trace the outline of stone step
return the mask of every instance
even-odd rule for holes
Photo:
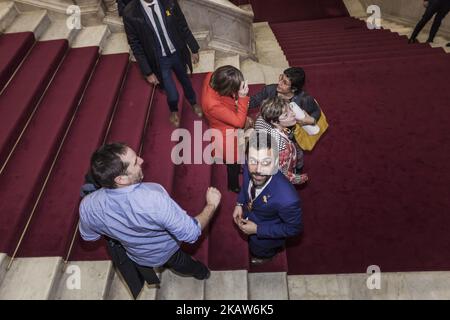
[[[401,22],[396,20],[394,21],[391,20],[381,19],[381,24],[382,28],[398,34],[401,36],[405,36],[409,38],[411,35],[415,26],[413,25],[405,25]],[[363,21],[367,19],[366,15],[362,12],[360,8],[361,4],[359,0],[343,0],[351,16],[355,18]],[[450,39],[446,39],[438,35],[434,40],[434,42],[429,45],[434,48],[441,47],[445,52],[450,53],[450,47],[445,46],[450,42]],[[421,43],[425,43],[428,37],[429,30],[426,28],[418,35],[417,40]]]
[[[37,10],[33,11],[20,13],[12,23],[5,31],[5,33],[30,32],[34,32],[35,38],[39,40],[42,35],[47,29],[50,26],[51,22],[46,10]]]
[[[3,280],[6,273],[7,264],[9,263],[9,258],[6,254],[2,253],[0,253],[0,287],[1,285]]]
[[[286,272],[277,272],[273,273],[249,273],[248,276],[249,296],[249,300],[288,300],[289,298],[287,280],[287,276]]]
[[[392,27],[394,28],[390,28],[391,32],[398,33],[396,34],[403,35],[408,35],[408,36],[412,33],[413,29],[408,27]]]
[[[127,53],[131,51],[128,44],[126,35],[123,31],[119,33],[112,33],[108,38],[103,49],[102,54],[106,55],[107,54]]]
[[[247,270],[238,270],[234,271],[215,271],[211,272],[210,278],[206,281],[205,286],[205,300],[248,300],[248,274]]]
[[[257,23],[253,23],[253,29],[256,41],[262,41],[269,40],[271,41],[275,39],[276,41],[276,38],[268,22],[259,22]]]
[[[61,271],[62,261],[61,257],[47,257],[43,258],[18,258],[14,260],[11,267],[6,273],[0,287],[0,300],[46,300],[52,297],[55,285],[55,281]]]
[[[215,61],[215,70],[216,70],[220,67],[227,65],[230,65],[235,67],[238,69],[240,69],[240,59],[239,55],[232,55],[234,56],[221,57],[217,57]]]
[[[54,294],[51,299],[58,300],[105,300],[111,284],[114,271],[111,261],[77,261],[75,262],[69,262],[65,267],[59,270],[59,278],[56,284]]]
[[[16,17],[19,13],[13,2],[9,1],[5,1],[7,2],[0,2],[0,33],[4,32],[13,22]]]
[[[73,42],[71,47],[75,48],[93,46],[98,46],[101,52],[106,44],[107,40],[111,33],[106,25],[98,25],[100,26],[83,27],[79,32]]]
[[[123,22],[121,17],[120,16],[109,13],[108,13],[103,20],[103,24],[108,25],[108,26],[112,33],[121,33],[125,32]]]
[[[278,83],[280,74],[284,73],[282,72],[288,67],[276,67],[265,65],[263,65],[262,68],[264,75],[265,79],[264,83],[267,84],[269,84]]]
[[[121,275],[117,272],[115,272],[107,298],[107,300],[133,300],[133,297]],[[137,300],[156,300],[157,288],[155,285],[149,285],[145,284]]]
[[[253,28],[255,36],[256,46],[256,50],[258,58],[258,62],[263,65],[271,67],[280,67],[284,69],[289,66],[288,62],[283,52],[273,31],[268,23],[254,23]]]
[[[67,27],[66,20],[61,20],[53,20],[50,25],[47,29],[42,35],[40,39],[41,41],[61,39],[67,39],[70,46],[76,37],[80,30],[73,28],[71,29]]]
[[[199,51],[200,56],[200,60],[198,64],[197,65],[193,65],[193,73],[200,73],[213,72],[215,67],[215,62],[216,56],[215,58],[216,53],[215,50],[203,50]]]
[[[446,39],[440,36],[436,36],[433,43],[430,43],[430,46],[434,48],[436,48],[441,47],[446,53],[450,53],[450,47],[447,47],[447,44],[450,43],[450,39]]]
[[[351,299],[352,296],[350,290],[351,284],[350,279],[342,275],[307,275],[305,276],[301,275],[297,276],[288,276],[288,284],[289,298],[292,300],[312,300],[321,299],[340,300]]]
[[[343,0],[344,3],[349,13],[352,17],[365,17],[367,14],[365,9],[359,0]]]
[[[242,61],[240,70],[241,70],[243,74],[245,79],[248,80],[249,84],[258,84],[265,83],[265,78],[264,73],[259,63],[250,59],[249,59]]]
[[[420,299],[418,300],[443,299],[450,299],[450,272],[402,272],[400,273],[380,273],[380,289],[369,289],[367,285],[368,274],[348,274],[326,275],[304,275],[288,276],[288,280],[289,296],[291,300],[314,300],[318,299],[341,300],[377,300],[381,299],[391,300]]]
[[[161,280],[160,289],[157,290],[156,297],[157,300],[204,300],[205,284],[205,280],[197,280],[192,277],[186,277],[175,274],[172,270],[164,270],[160,277]]]

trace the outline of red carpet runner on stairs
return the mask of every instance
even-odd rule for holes
[[[254,22],[281,22],[305,20],[322,19],[335,17],[348,16],[348,12],[344,4],[341,0],[258,0],[230,0],[236,5],[240,5],[251,4],[255,17]]]
[[[252,272],[286,271],[292,274],[361,273],[374,263],[384,271],[448,270],[450,266],[450,241],[447,230],[450,225],[448,187],[450,183],[450,137],[447,132],[450,125],[448,78],[450,59],[442,50],[422,45],[406,45],[406,38],[381,30],[368,31],[362,22],[346,17],[319,20],[276,23],[271,25],[291,65],[303,66],[307,73],[307,90],[318,100],[330,123],[330,128],[312,153],[305,154],[305,170],[312,180],[298,191],[302,197],[304,228],[303,236],[290,241],[286,250],[265,266],[255,268],[249,267],[249,255],[245,237],[238,232],[231,217],[236,195],[226,191],[226,170],[223,165],[172,164],[171,151],[177,141],[172,141],[165,96],[157,89],[150,109],[152,89],[142,77],[136,63],[130,63],[128,54],[105,55],[98,58],[97,48],[68,49],[65,41],[34,42],[30,35],[0,36],[0,41],[12,50],[0,54],[0,79],[4,84],[15,74],[0,96],[0,157],[2,169],[0,176],[3,187],[0,192],[0,251],[11,255],[17,247],[21,233],[26,231],[17,253],[21,257],[66,256],[74,234],[76,235],[70,260],[109,260],[103,242],[84,243],[75,232],[78,215],[79,191],[93,151],[105,141],[123,141],[139,151],[142,136],[145,180],[161,183],[190,215],[196,215],[203,207],[206,188],[212,184],[223,192],[223,201],[209,228],[197,244],[184,247],[214,270],[247,269]],[[181,127],[193,134],[197,118],[181,95],[180,107]],[[195,90],[200,93],[204,74],[191,76]],[[206,123],[199,121],[202,134],[207,128]],[[253,94],[263,85],[250,86]]]

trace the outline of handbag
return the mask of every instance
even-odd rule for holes
[[[319,105],[317,101],[315,100],[316,103],[319,107],[321,111],[321,116],[317,122],[317,126],[319,126],[320,130],[317,134],[313,135],[309,135],[301,125],[297,124],[294,129],[294,136],[296,141],[301,148],[303,150],[307,151],[311,151],[315,146],[318,141],[328,128],[329,124],[328,123],[325,115]]]

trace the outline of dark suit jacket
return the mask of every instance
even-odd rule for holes
[[[247,165],[244,165],[244,179],[242,188],[238,198],[238,202],[243,204],[244,216],[257,224],[257,234],[250,236],[250,241],[264,248],[275,248],[284,245],[285,239],[299,234],[302,228],[302,217],[301,202],[296,190],[283,174],[279,171],[256,199],[253,204],[250,212],[248,208],[249,198],[248,191],[250,179],[249,173]]]
[[[320,109],[315,100],[304,91],[301,91],[290,100],[296,103],[312,117],[317,121],[319,120],[321,113]],[[277,94],[277,84],[272,84],[266,86],[258,93],[251,97],[249,108],[253,108],[260,107],[263,101],[269,98],[274,98]]]
[[[139,0],[132,0],[123,11],[123,21],[129,44],[144,76],[154,73],[162,83],[159,59],[161,55],[161,48],[155,31]],[[161,8],[161,13],[164,18],[164,22],[170,38],[177,51],[180,55],[182,60],[189,68],[192,73],[192,67],[191,54],[188,48],[189,47],[193,53],[197,53],[200,47],[189,28],[185,18],[178,4],[177,0],[158,0]]]
[[[119,16],[122,16],[123,15],[123,11],[128,3],[132,1],[130,0],[116,0],[116,1],[118,8],[118,12]]]

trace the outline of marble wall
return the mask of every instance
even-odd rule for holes
[[[240,8],[227,0],[179,0],[180,5],[192,30],[202,49],[214,49],[219,56],[238,55],[243,59],[251,58],[255,59],[256,53],[255,42],[252,25],[254,16],[252,12]],[[65,19],[67,7],[74,4],[79,6],[81,10],[81,21],[83,26],[89,26],[103,24],[108,24],[112,32],[123,32],[123,24],[117,13],[116,0],[15,0],[16,5],[22,10],[31,10],[39,8],[47,10],[52,17]]]
[[[251,58],[255,58],[255,43],[253,31],[253,13],[242,9],[236,6],[227,0],[178,0],[192,31],[200,41],[202,48],[213,49],[217,51],[218,55],[239,54],[242,59]]]

